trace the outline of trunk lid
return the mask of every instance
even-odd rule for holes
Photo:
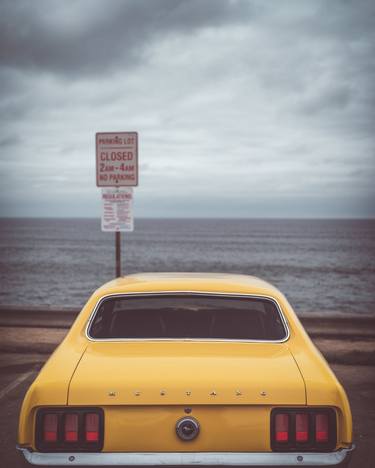
[[[166,342],[97,342],[89,344],[72,377],[69,389],[68,405],[217,405],[306,405],[304,381],[286,343],[205,342],[170,341]]]

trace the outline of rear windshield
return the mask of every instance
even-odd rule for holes
[[[275,341],[285,339],[287,334],[278,308],[275,302],[266,298],[196,295],[149,295],[147,296],[117,296],[106,299],[101,302],[89,327],[88,334],[91,338],[98,339],[199,339],[258,340]]]

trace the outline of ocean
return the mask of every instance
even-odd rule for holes
[[[136,219],[134,233],[123,233],[122,241],[123,259],[123,273],[179,271],[224,272],[240,273],[258,276],[275,284],[286,296],[299,314],[354,314],[375,315],[375,220],[285,220],[235,219]],[[115,267],[114,233],[102,233],[99,219],[0,219],[0,305],[26,306],[81,307],[96,288],[114,277]]]

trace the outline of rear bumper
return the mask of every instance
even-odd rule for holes
[[[342,467],[347,467],[354,447],[349,448],[327,453],[250,453],[242,452],[238,453],[228,452],[203,452],[193,453],[189,452],[131,453],[48,453],[32,452],[25,448],[16,447],[23,452],[23,454],[29,463],[37,465],[68,465],[72,466],[89,465],[125,465],[132,466],[145,465],[152,466],[163,465],[186,466],[190,465],[217,466],[241,466],[264,467],[275,467],[279,466],[288,467],[298,466],[303,467],[329,466]]]

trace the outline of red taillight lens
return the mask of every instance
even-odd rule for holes
[[[335,450],[337,443],[337,422],[336,413],[333,408],[323,407],[306,407],[275,408],[271,411],[270,424],[271,447],[274,452],[326,452]]]
[[[309,438],[309,419],[308,414],[304,413],[300,413],[302,414],[296,414],[296,441],[302,443],[307,442]]]
[[[57,440],[58,419],[58,415],[56,414],[46,414],[44,415],[43,424],[43,440],[46,442],[56,442]]]
[[[66,414],[65,418],[64,431],[64,437],[65,441],[70,442],[74,442],[78,441],[78,414],[73,413],[71,414]]]
[[[97,442],[99,439],[99,418],[98,414],[94,413],[89,413],[85,415],[85,438],[87,442]]]
[[[42,408],[37,410],[35,429],[35,441],[36,449],[41,452],[98,452],[102,450],[104,441],[104,412],[102,408],[90,407],[71,407],[66,406],[62,407]]]
[[[329,435],[328,431],[329,429],[328,418],[327,414],[316,414],[315,419],[315,436],[316,442],[322,443],[326,443],[329,439]]]
[[[289,415],[287,414],[277,414],[275,420],[275,425],[276,441],[279,442],[283,442],[287,443],[289,439]]]

